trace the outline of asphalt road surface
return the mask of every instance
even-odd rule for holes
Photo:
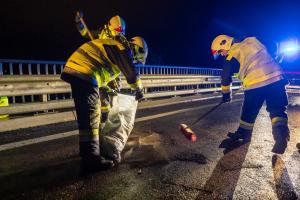
[[[137,112],[136,123],[123,154],[123,160],[121,164],[113,169],[99,172],[91,176],[82,178],[79,174],[78,138],[75,121],[5,132],[0,133],[0,147],[9,143],[26,141],[30,140],[32,144],[17,147],[0,151],[0,199],[114,199],[118,200],[147,199],[247,199],[297,199],[300,194],[300,153],[296,146],[300,141],[300,97],[290,97],[291,103],[288,110],[291,138],[287,149],[284,155],[274,155],[271,151],[274,143],[270,120],[264,106],[257,118],[251,143],[231,149],[220,148],[220,143],[224,144],[227,132],[236,130],[239,123],[239,115],[242,101],[241,97],[230,104],[225,104],[193,127],[199,139],[195,142],[188,141],[179,131],[178,125],[183,122],[189,124],[221,100],[219,99],[176,103],[178,100],[164,100],[174,102],[170,105],[158,106],[156,102],[149,102],[147,106]],[[48,136],[56,135],[63,133],[71,133],[65,137],[57,139],[39,140]]]

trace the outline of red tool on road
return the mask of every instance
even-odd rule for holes
[[[212,112],[224,103],[223,101],[221,102],[205,113],[201,116],[194,122],[189,126],[185,124],[180,124],[179,128],[182,133],[184,134],[187,139],[193,141],[191,142],[195,142],[197,140],[197,136],[194,131],[192,131],[191,127],[193,126],[208,115],[209,114]]]
[[[180,131],[184,134],[187,139],[193,141],[191,142],[195,142],[197,139],[197,137],[195,133],[185,124],[180,124]]]
[[[204,118],[219,107],[225,103],[222,101],[216,105],[208,111],[202,115],[197,119],[189,126],[183,123],[179,125],[179,128],[180,130],[188,140],[192,140],[190,141],[195,142],[197,140],[197,136],[194,131],[192,131],[191,127],[193,126]],[[233,96],[242,90],[241,87],[239,90],[235,91],[232,95]]]

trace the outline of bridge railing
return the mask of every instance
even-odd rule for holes
[[[33,96],[35,101],[26,103],[16,103],[6,107],[0,107],[0,114],[16,114],[48,110],[63,109],[73,107],[73,103],[72,99],[70,85],[59,79],[59,75],[14,75],[10,76],[4,75],[0,77],[0,86],[1,96],[24,96],[26,101],[28,96]],[[176,75],[141,75],[142,80],[145,92],[145,96],[147,99],[174,96],[189,95],[203,93],[210,93],[220,91],[220,77],[216,76]],[[129,90],[129,86],[122,77],[122,86],[123,90]],[[60,94],[69,94],[69,97],[64,96],[54,99],[48,98],[53,94],[55,94],[57,98]],[[239,83],[237,80],[234,84],[234,88],[239,88]],[[39,97],[41,98],[34,98]]]
[[[72,108],[73,104],[70,85],[60,80],[59,74],[63,71],[64,62],[44,61],[20,60],[0,60],[0,96],[9,96],[10,107],[0,107],[0,114],[18,114]],[[220,91],[220,79],[221,69],[168,66],[157,66],[147,65],[145,66],[137,66],[137,69],[141,75],[146,99],[176,96],[182,96],[203,93],[211,93]],[[288,92],[299,93],[300,89],[298,85],[288,88]],[[122,79],[122,86],[123,90],[128,91],[129,87],[123,77]],[[234,79],[233,85],[235,89],[240,87],[240,80]]]
[[[40,75],[59,74],[62,72],[65,62],[59,61],[49,61],[27,60],[16,60],[0,59],[0,75]],[[220,76],[222,70],[218,69],[198,67],[193,67],[171,66],[147,65],[143,66],[141,65],[137,65],[137,71],[141,74],[146,74],[150,75],[154,74],[159,75],[184,75],[182,74],[199,75]]]

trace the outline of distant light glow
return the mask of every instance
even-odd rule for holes
[[[288,57],[297,55],[298,53],[299,55],[300,47],[297,40],[288,40],[290,41],[285,41],[280,43],[279,46],[279,53],[284,55]]]

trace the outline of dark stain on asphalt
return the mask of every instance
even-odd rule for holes
[[[273,174],[275,183],[276,193],[279,200],[283,200],[287,199],[291,200],[295,200],[299,199],[295,190],[292,182],[288,173],[288,171],[285,165],[285,163],[279,155],[274,154],[272,158],[272,162]]]
[[[207,164],[208,158],[203,155],[199,153],[187,152],[182,152],[184,153],[180,153],[174,156],[173,161],[176,160],[186,162],[192,162],[200,164]]]

